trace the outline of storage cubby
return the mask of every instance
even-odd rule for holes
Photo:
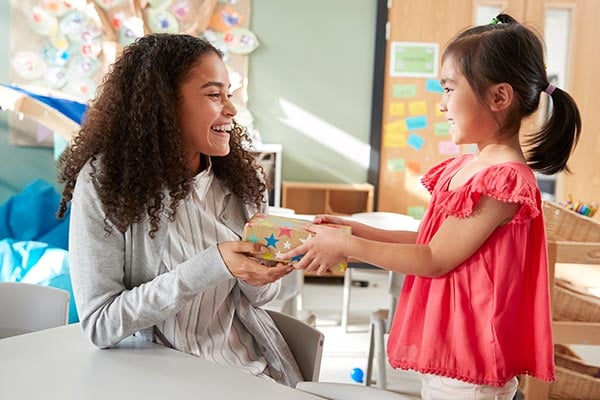
[[[354,184],[332,183],[300,182],[284,181],[282,184],[282,207],[294,209],[297,214],[327,214],[350,215],[356,213],[373,211],[373,194],[374,190],[373,185],[366,183]]]

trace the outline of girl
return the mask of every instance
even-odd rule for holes
[[[72,202],[69,245],[73,289],[83,330],[92,343],[101,348],[108,347],[133,334],[221,364],[237,367],[252,374],[293,386],[302,378],[287,344],[266,312],[258,307],[277,296],[281,277],[294,269],[282,264],[269,268],[254,261],[248,254],[258,250],[252,244],[239,242],[245,221],[257,211],[266,212],[266,187],[251,156],[241,146],[249,137],[235,122],[236,109],[231,101],[229,75],[218,50],[204,40],[188,35],[155,34],[143,37],[125,49],[106,77],[73,144],[62,156],[60,179],[65,184],[59,214],[64,216],[68,201]]]
[[[478,154],[462,155],[442,162],[430,169],[421,180],[432,196],[418,233],[384,231],[338,217],[318,216],[314,223],[348,224],[352,229],[353,236],[343,235],[330,227],[313,225],[316,237],[282,256],[288,258],[304,254],[296,267],[321,273],[344,257],[351,257],[391,270],[407,274],[389,337],[388,356],[392,367],[417,370],[423,376],[422,399],[512,399],[517,389],[517,374],[528,374],[548,382],[555,378],[549,296],[545,230],[541,209],[541,198],[532,169],[550,174],[567,169],[567,160],[578,139],[581,127],[580,117],[576,104],[567,93],[549,83],[545,71],[542,42],[533,32],[503,13],[490,25],[474,27],[459,34],[449,43],[442,57],[441,82],[444,92],[440,108],[451,125],[450,134],[456,144],[477,144]],[[526,154],[519,143],[521,120],[537,111],[542,93],[552,101],[552,114],[539,131],[529,137]]]

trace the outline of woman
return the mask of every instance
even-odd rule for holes
[[[72,203],[70,227],[70,262],[74,293],[83,329],[91,342],[100,347],[108,347],[135,333],[145,338],[218,363],[242,368],[252,374],[293,386],[301,379],[300,372],[285,342],[266,312],[258,307],[273,299],[278,293],[280,279],[293,269],[288,265],[263,266],[247,255],[260,250],[252,244],[239,241],[244,224],[253,213],[266,211],[266,186],[252,157],[241,146],[249,137],[233,120],[236,110],[230,99],[228,72],[219,52],[206,41],[188,35],[154,34],[141,38],[125,50],[105,78],[73,144],[61,158],[59,180],[65,185],[58,215],[64,216],[68,201]]]

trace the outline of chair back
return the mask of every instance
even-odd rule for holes
[[[21,334],[68,324],[69,304],[69,292],[51,287],[19,282],[0,282],[0,339]]]
[[[389,332],[390,327],[393,319],[402,287],[404,281],[405,275],[401,273],[395,272],[390,271],[388,277],[388,292],[390,295],[390,303],[387,316],[386,325],[386,332]]]
[[[286,341],[299,367],[305,381],[318,381],[320,370],[323,346],[324,335],[318,330],[293,317],[273,310],[266,310],[271,317]]]

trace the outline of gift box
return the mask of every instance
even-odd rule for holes
[[[308,231],[306,227],[313,222],[301,219],[257,213],[244,225],[243,240],[249,242],[263,244],[268,250],[262,254],[254,254],[255,257],[270,262],[280,262],[287,263],[300,260],[302,256],[298,256],[291,259],[283,259],[280,255],[295,248],[313,237],[314,233]],[[334,270],[343,271],[347,268],[347,259],[331,268]],[[348,234],[352,232],[349,226],[326,224],[326,225],[341,229]]]

